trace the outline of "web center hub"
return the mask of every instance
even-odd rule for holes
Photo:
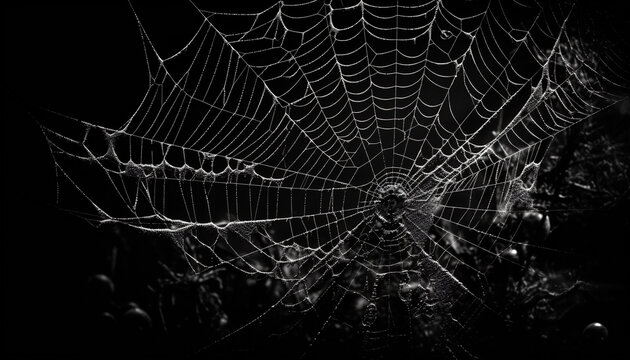
[[[405,208],[405,202],[407,198],[407,195],[400,185],[389,185],[379,190],[379,198],[376,202],[376,213],[380,220],[386,223],[398,223],[402,218]]]

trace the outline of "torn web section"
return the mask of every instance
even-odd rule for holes
[[[64,118],[69,123],[63,126],[65,136],[48,128],[44,131],[49,141],[59,172],[59,183],[71,185],[62,191],[62,201],[78,190],[86,202],[86,209],[92,212],[98,208],[93,220],[104,222],[120,222],[154,234],[163,234],[187,246],[191,241],[195,250],[184,248],[190,255],[190,261],[201,265],[200,269],[235,268],[254,279],[276,279],[273,283],[275,303],[260,302],[266,307],[247,319],[231,318],[236,327],[244,325],[264,313],[264,319],[257,319],[257,325],[270,320],[268,329],[282,333],[287,327],[303,320],[306,312],[312,313],[313,304],[319,296],[333,296],[338,289],[330,292],[331,267],[337,264],[339,256],[331,255],[340,239],[346,236],[346,229],[352,227],[362,216],[358,209],[340,208],[343,203],[343,195],[351,195],[350,189],[334,190],[333,185],[321,181],[320,186],[331,186],[330,190],[321,188],[314,192],[299,187],[301,183],[316,184],[310,179],[264,179],[217,156],[208,159],[195,171],[179,168],[157,161],[157,165],[138,161],[137,165],[122,161],[124,151],[116,148],[127,149],[130,145],[126,135],[118,133],[111,143],[106,141],[109,131]],[[164,153],[159,147],[153,150],[154,160]],[[85,178],[78,168],[90,170]],[[71,200],[75,210],[79,203]],[[203,166],[218,166],[214,170]],[[283,322],[274,321],[280,315]],[[83,140],[77,142],[67,136]],[[110,151],[117,156],[105,155]],[[86,211],[83,216],[92,218]],[[305,204],[305,198],[313,201]],[[348,200],[345,206],[352,206]]]
[[[275,219],[306,218],[320,213],[338,217],[342,208],[357,209],[357,195],[352,195],[346,183],[335,178],[353,174],[343,170],[335,160],[341,153],[330,142],[334,137],[320,135],[314,139],[291,119],[267,86],[220,37],[221,36],[205,22],[185,50],[168,59],[161,59],[144,36],[152,81],[144,100],[135,114],[121,129],[107,129],[71,120],[78,132],[71,134],[45,129],[49,141],[59,159],[83,160],[96,166],[105,176],[99,179],[110,187],[118,200],[97,198],[107,193],[93,181],[82,183],[80,179],[71,179],[73,171],[66,171],[62,160],[57,160],[59,170],[85,197],[104,221],[119,221],[151,231],[170,232],[206,227],[225,233],[243,223],[244,230],[234,231],[246,240],[252,232],[251,224],[264,224]]]
[[[64,133],[82,140],[78,141],[47,128],[46,132],[60,175],[85,197],[90,206],[83,211],[91,211],[104,222],[122,222],[148,231],[163,232],[179,232],[190,229],[207,228],[224,237],[233,232],[246,242],[252,234],[274,220],[300,220],[303,226],[291,225],[288,234],[282,234],[288,238],[302,231],[311,218],[318,215],[342,218],[348,213],[359,211],[358,196],[350,189],[334,183],[294,174],[279,178],[264,177],[258,173],[261,167],[216,155],[200,154],[171,145],[167,145],[64,118],[68,125],[64,127]],[[71,170],[80,165],[94,167],[94,171],[84,173]],[[305,247],[321,247],[312,241],[303,243]],[[317,220],[324,229],[328,221]],[[68,134],[72,128],[76,134]],[[335,229],[342,225],[330,226]]]

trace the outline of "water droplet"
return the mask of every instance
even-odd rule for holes
[[[143,310],[137,307],[135,307],[128,310],[123,314],[122,321],[124,326],[129,330],[135,332],[142,332],[148,330],[152,325],[152,321],[150,316]]]
[[[454,36],[454,35],[451,31],[447,30],[442,30],[440,36],[440,37],[442,40],[446,40]]]
[[[518,263],[519,259],[519,255],[517,250],[512,248],[511,248],[504,250],[501,255],[503,259],[504,259],[509,262],[516,263]]]
[[[603,341],[607,338],[608,334],[608,330],[605,326],[598,322],[594,322],[586,326],[583,331],[583,336],[591,341],[595,341],[599,342]]]

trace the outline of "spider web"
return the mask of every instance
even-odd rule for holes
[[[378,352],[400,343],[413,347],[458,352],[458,337],[471,329],[480,310],[502,315],[485,298],[486,269],[508,249],[521,244],[502,225],[507,217],[535,206],[528,192],[535,188],[537,171],[554,136],[619,100],[607,90],[618,87],[608,62],[567,30],[572,7],[544,8],[534,3],[429,1],[419,4],[382,5],[365,1],[324,3],[315,1],[298,4],[278,3],[256,14],[219,13],[194,6],[203,21],[191,41],[173,56],[161,57],[139,20],[151,84],[137,110],[122,127],[114,129],[62,116],[43,128],[53,154],[58,175],[80,194],[79,198],[62,197],[76,207],[82,201],[91,210],[80,215],[101,223],[121,223],[151,233],[162,234],[180,243],[193,269],[201,273],[228,266],[256,279],[271,279],[276,298],[257,315],[233,328],[213,346],[265,322],[272,328],[270,338],[303,329],[305,352],[319,342],[322,333],[345,327],[361,335],[363,351]],[[472,263],[467,255],[470,251],[485,255],[486,263]]]

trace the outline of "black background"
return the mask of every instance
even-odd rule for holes
[[[135,18],[127,2],[55,2],[25,2],[3,8],[3,116],[2,120],[3,170],[2,300],[3,354],[21,358],[67,356],[84,353],[87,337],[81,317],[85,312],[84,284],[87,276],[98,269],[93,257],[100,237],[105,235],[82,220],[55,207],[56,182],[52,158],[31,110],[38,107],[55,110],[86,121],[117,126],[130,117],[148,85],[143,50]],[[165,54],[182,47],[196,29],[200,20],[185,1],[176,6],[147,6],[134,2],[144,24]],[[628,253],[628,233],[621,233],[618,240],[626,239],[616,247],[608,247],[607,251]],[[605,268],[609,271],[627,273],[627,265],[617,263]],[[624,7],[610,7],[610,14],[624,14]],[[238,11],[247,11],[247,6],[240,6]],[[627,311],[619,317],[627,320]],[[628,279],[617,274],[616,279]]]
[[[44,138],[32,113],[34,109],[42,108],[55,110],[90,121],[117,126],[131,115],[149,84],[141,41],[135,18],[127,1],[89,2],[70,1],[66,2],[24,2],[3,8],[3,90],[4,100],[2,125],[3,149],[3,196],[2,327],[3,353],[20,358],[39,356],[53,357],[84,353],[89,334],[82,319],[86,311],[85,284],[90,272],[103,272],[95,258],[100,237],[107,236],[87,223],[57,208],[55,204],[56,184],[53,161]],[[165,22],[164,33],[155,35],[169,42],[159,44],[168,50],[183,46],[198,24],[178,15],[182,8],[175,6],[151,6],[142,14],[149,22]]]

